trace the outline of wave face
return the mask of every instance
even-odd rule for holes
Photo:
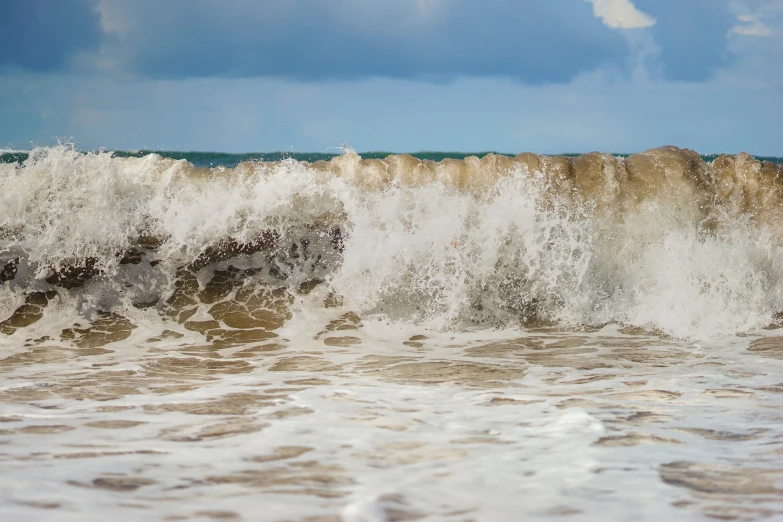
[[[118,157],[110,153],[81,153],[66,146],[32,149],[22,161],[0,164],[0,332],[10,336],[29,328],[45,315],[61,329],[68,314],[112,325],[101,330],[65,329],[62,336],[78,340],[130,330],[141,321],[175,321],[220,343],[259,340],[299,310],[325,308],[445,329],[557,325],[577,327],[615,323],[661,331],[677,337],[704,338],[734,334],[773,324],[783,307],[783,166],[744,154],[716,157],[708,163],[692,151],[665,147],[626,157],[594,153],[576,157],[489,155],[434,161],[402,155],[365,159],[353,152],[312,162],[289,159],[241,162],[233,168],[207,168],[156,155]]]

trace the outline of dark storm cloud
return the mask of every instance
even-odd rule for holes
[[[594,16],[592,3],[582,0],[229,0],[6,0],[0,19],[0,66],[15,66],[38,71],[61,69],[68,65],[158,79],[273,76],[309,81],[379,77],[441,81],[463,76],[504,76],[532,84],[566,83],[579,74],[604,66],[626,69],[629,62],[629,48],[622,31],[612,30]],[[703,81],[732,57],[726,49],[726,35],[736,20],[728,10],[728,0],[635,0],[636,7],[658,19],[654,27],[630,31],[649,32],[660,50],[659,65],[666,79]]]
[[[0,66],[15,66],[31,70],[44,71],[60,69],[65,66],[68,58],[78,51],[97,49],[101,39],[102,33],[98,24],[99,17],[94,10],[93,2],[86,0],[12,0],[3,2],[0,11]]]
[[[592,15],[592,5],[582,0],[535,1],[473,0],[335,0],[330,2],[311,0],[217,2],[204,0],[106,2],[106,20],[121,16],[116,44],[106,50],[135,74],[160,78],[224,76],[244,77],[270,75],[308,80],[345,79],[373,76],[438,80],[462,76],[508,76],[530,83],[566,82],[579,73],[609,63],[623,63],[627,48],[622,35],[607,28]]]

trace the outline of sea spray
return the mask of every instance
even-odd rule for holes
[[[705,338],[741,332],[771,324],[783,309],[781,166],[745,155],[721,156],[707,164],[693,152],[667,147],[624,158],[595,153],[573,158],[521,154],[515,157],[493,155],[435,162],[398,154],[382,159],[364,159],[352,151],[328,160],[244,162],[233,168],[205,168],[152,154],[141,157],[119,157],[107,152],[85,154],[66,146],[34,149],[22,163],[0,164],[0,262],[5,333],[13,334],[33,319],[10,319],[31,299],[75,310],[75,314],[114,314],[132,321],[155,313],[161,320],[187,323],[207,336],[234,331],[226,307],[247,311],[249,295],[301,295],[318,286],[324,302],[308,301],[310,307],[336,304],[358,315],[375,315],[441,329],[559,324],[570,328],[614,323],[660,330],[678,337]]]

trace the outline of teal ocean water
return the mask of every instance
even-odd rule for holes
[[[110,153],[116,157],[134,157],[138,158],[152,154],[176,160],[185,160],[197,167],[207,168],[212,167],[223,167],[232,168],[243,162],[252,161],[274,162],[286,159],[309,162],[333,159],[342,153],[305,152],[232,153],[212,152],[197,152],[140,150],[138,151],[115,151]],[[471,156],[482,158],[489,154],[494,154],[512,157],[512,154],[488,151],[480,152],[460,152],[420,151],[409,153],[412,157],[422,160],[439,161],[446,159],[456,159],[461,160]],[[30,154],[25,151],[1,151],[0,156],[0,163],[24,162]],[[382,159],[399,153],[378,151],[358,153],[363,159]],[[779,164],[783,163],[783,157],[753,156],[759,161],[768,161]],[[700,156],[706,162],[712,161],[719,156],[714,153]],[[563,153],[564,157],[577,157],[582,153]],[[631,154],[613,154],[619,157],[626,157]]]

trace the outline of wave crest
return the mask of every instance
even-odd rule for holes
[[[367,160],[351,151],[329,160],[244,162],[233,168],[205,168],[152,154],[137,158],[101,153],[84,154],[66,146],[34,149],[22,163],[0,164],[0,295],[7,333],[13,334],[8,322],[20,308],[43,310],[50,301],[65,303],[83,313],[147,313],[154,309],[164,320],[217,322],[225,329],[226,317],[215,318],[215,295],[247,311],[252,295],[303,295],[318,287],[318,304],[445,328],[531,324],[597,325],[613,322],[658,329],[680,337],[709,337],[740,332],[772,323],[783,307],[781,166],[742,154],[704,161],[694,152],[667,146],[624,158],[596,153],[570,158],[529,154],[429,161],[402,154]]]

